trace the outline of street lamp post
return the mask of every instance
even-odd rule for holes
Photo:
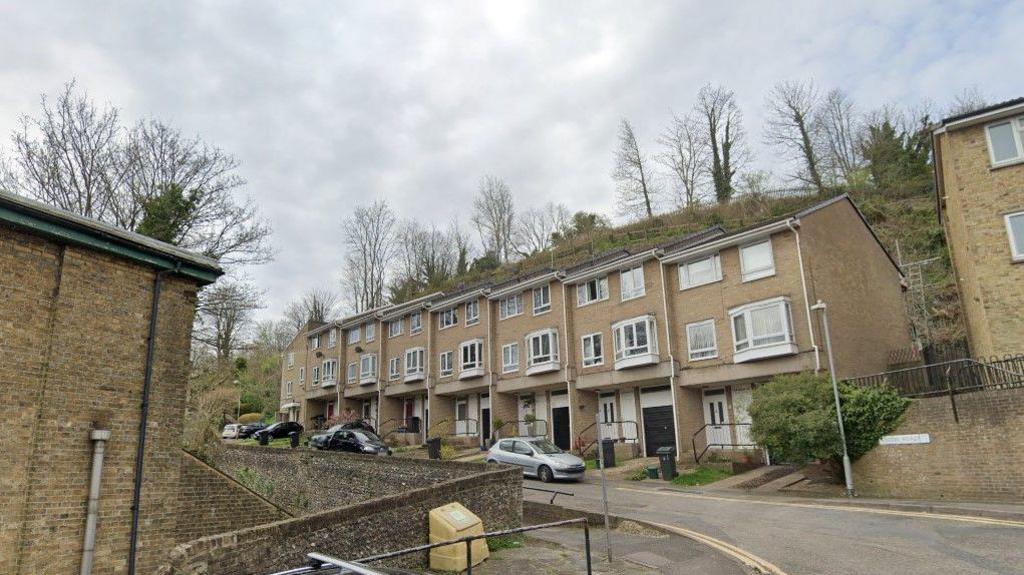
[[[830,330],[828,320],[827,305],[819,299],[810,309],[821,312],[822,321],[831,381],[834,395],[839,430],[843,451],[842,461],[846,486],[846,497],[854,497],[853,479],[851,462],[848,451],[838,385],[830,336]]]

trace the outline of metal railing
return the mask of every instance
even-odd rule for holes
[[[547,436],[549,428],[547,420],[539,419],[532,420],[515,420],[507,422],[503,422],[501,426],[494,428],[494,437],[501,437],[502,430],[512,425],[517,425],[515,436],[525,435],[532,437],[538,437]],[[517,433],[520,429],[519,425],[524,425],[528,427],[528,433],[524,434]],[[529,433],[529,426],[533,426],[533,433]],[[537,432],[539,427],[544,432]]]
[[[463,436],[472,436],[479,435],[479,421],[473,418],[457,419],[444,418],[427,427],[427,437],[438,436],[458,437]],[[462,424],[463,431],[459,431],[459,424]],[[448,430],[444,431],[444,426],[448,426]],[[438,433],[439,428],[443,431]]]
[[[757,449],[760,447],[753,443],[742,444],[734,443],[708,442],[706,431],[708,427],[726,427],[733,428],[741,426],[749,427],[751,423],[722,423],[720,424],[705,424],[694,433],[691,438],[691,442],[695,463],[699,464],[702,457],[713,447],[726,448]],[[703,432],[705,435],[705,445],[698,455],[696,438]]]
[[[602,439],[612,439],[626,443],[638,444],[640,435],[638,422],[631,420],[614,420],[605,422],[593,422],[587,426],[578,434],[575,442],[577,453],[581,458],[593,447],[597,445],[598,441],[596,437],[588,443],[585,443],[584,435],[591,429],[598,425],[607,425],[632,424],[634,431],[633,437],[604,437],[602,433]]]
[[[412,433],[420,433],[419,427],[415,431],[411,430],[413,421],[419,421],[420,428],[423,425],[422,420],[416,417],[410,418],[390,418],[381,423],[380,427],[377,428],[378,436],[383,440],[399,432]],[[395,424],[392,428],[385,432],[384,427],[390,424]]]
[[[397,551],[374,555],[353,561],[342,560],[320,553],[307,553],[308,565],[284,571],[278,572],[272,575],[301,575],[312,573],[323,575],[332,574],[383,575],[382,572],[366,566],[366,564],[452,545],[464,544],[466,548],[467,567],[465,574],[473,575],[472,541],[494,537],[499,537],[543,529],[579,524],[584,528],[584,548],[587,574],[592,575],[591,546],[589,524],[585,517],[571,519],[462,537],[457,539],[407,548]]]
[[[554,490],[533,487],[525,486],[522,489],[527,490],[541,492],[552,494],[548,504],[553,504],[557,495],[574,496],[574,493],[570,492]]]

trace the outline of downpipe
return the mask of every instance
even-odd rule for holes
[[[110,438],[111,434],[110,430],[101,430],[97,429],[90,432],[90,439],[93,443],[93,452],[89,495],[87,510],[87,517],[82,554],[80,575],[91,575],[95,550],[96,537],[103,465],[105,450],[105,444]]]
[[[812,308],[810,303],[809,298],[803,259],[801,239],[798,226],[794,226],[794,219],[787,220],[787,225],[794,234],[796,239],[797,251],[801,282],[803,298],[804,300],[809,334],[811,342],[811,346],[814,351],[815,371],[816,375],[821,369],[820,350],[816,342],[815,338],[811,312]]]

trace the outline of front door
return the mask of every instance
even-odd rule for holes
[[[617,439],[619,435],[617,431],[617,425],[611,422],[617,421],[616,412],[616,402],[615,393],[602,395],[600,398],[600,411],[602,423],[599,436],[603,439]]]
[[[482,438],[485,442],[490,439],[492,430],[491,431],[490,402],[489,395],[484,395],[480,397],[481,406],[480,421]]]
[[[415,415],[415,400],[411,398],[407,398],[404,402],[404,425],[411,429],[412,420]]]
[[[327,420],[332,420],[335,415],[335,402],[328,402],[327,405],[326,416]]]
[[[456,399],[455,408],[455,434],[460,436],[468,434],[468,399],[464,397]]]
[[[569,415],[569,407],[554,407],[552,410],[552,417],[553,439],[555,445],[564,450],[569,450],[571,447],[571,437]]]
[[[706,426],[705,431],[708,444],[717,448],[721,448],[732,443],[730,433],[728,414],[725,389],[704,390],[704,414]]]

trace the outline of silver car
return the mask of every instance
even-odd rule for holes
[[[489,451],[485,461],[492,463],[503,463],[522,467],[525,476],[536,477],[546,483],[556,479],[582,480],[585,472],[585,462],[580,458],[564,451],[545,438],[527,437],[500,439]]]

